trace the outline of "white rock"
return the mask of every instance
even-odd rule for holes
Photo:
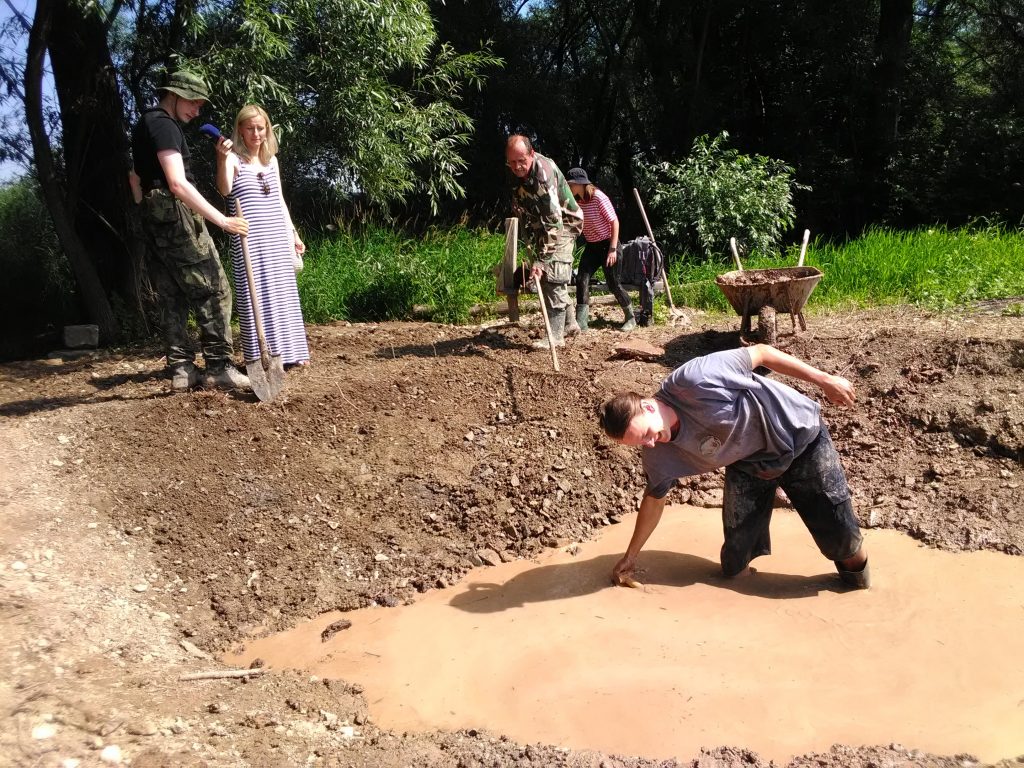
[[[377,553],[374,558],[376,562],[387,562],[390,558],[386,555],[381,553]]]
[[[81,764],[81,760],[74,758],[64,758],[61,763],[62,768],[78,768]]]
[[[120,747],[116,745],[109,745],[104,747],[100,754],[100,760],[105,763],[113,765],[118,765],[122,763],[122,751]]]
[[[146,583],[139,583],[132,587],[135,592],[141,593],[147,591],[150,586]]]
[[[56,726],[50,723],[44,723],[33,727],[31,734],[32,738],[36,740],[45,740],[51,738],[56,735],[57,731]]]
[[[28,566],[24,562],[20,561],[16,561],[11,564],[11,570],[18,572],[25,571]]]

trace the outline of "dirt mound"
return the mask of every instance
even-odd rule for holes
[[[673,367],[697,355],[738,345],[738,318],[696,319],[682,332],[660,326],[637,330],[634,339],[665,349],[661,359],[624,359],[614,353],[623,336],[603,323],[564,349],[559,375],[521,327],[456,327],[427,324],[340,325],[310,329],[314,365],[289,373],[286,396],[271,404],[217,391],[169,396],[156,353],[145,350],[105,353],[65,363],[29,362],[0,366],[6,498],[12,526],[3,534],[4,623],[7,646],[21,650],[3,661],[10,726],[2,748],[37,758],[119,743],[137,765],[176,764],[285,764],[343,749],[351,765],[648,765],[653,763],[512,744],[497,736],[469,733],[400,736],[378,731],[367,721],[361,691],[286,675],[192,687],[173,680],[245,633],[272,631],[329,610],[401,603],[459,580],[470,567],[520,557],[585,538],[634,509],[644,483],[636,455],[597,436],[593,409],[610,392],[628,388],[650,393]],[[856,383],[858,407],[823,411],[846,465],[862,524],[899,529],[935,547],[1023,552],[1024,526],[1018,504],[1024,451],[1024,320],[992,314],[959,316],[887,310],[809,317],[810,330],[795,338],[782,318],[780,347]],[[894,746],[802,757],[792,765],[962,765],[961,759],[918,755]],[[683,482],[669,500],[714,503],[720,472]],[[669,765],[763,765],[755,754],[728,748]],[[32,724],[58,723],[59,735],[32,741]]]

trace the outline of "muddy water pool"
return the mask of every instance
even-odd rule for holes
[[[950,553],[927,549],[898,532],[866,531],[874,587],[850,592],[840,582],[794,513],[777,509],[772,526],[774,555],[754,560],[756,574],[729,581],[717,575],[722,523],[716,510],[669,506],[639,560],[642,589],[611,588],[608,573],[629,542],[633,520],[608,528],[600,539],[549,553],[537,561],[521,561],[473,571],[453,588],[428,592],[412,606],[327,614],[283,633],[256,640],[224,660],[242,666],[259,656],[269,667],[298,669],[363,685],[374,721],[393,730],[480,728],[518,740],[654,758],[693,757],[701,747],[744,746],[777,761],[840,743],[855,745],[899,743],[939,754],[969,753],[990,762],[1024,753],[1024,559],[988,552]],[[353,624],[322,643],[321,631],[341,617]]]

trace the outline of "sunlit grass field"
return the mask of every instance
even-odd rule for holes
[[[372,228],[360,233],[344,232],[311,243],[299,281],[305,319],[312,324],[342,319],[371,320],[410,318],[414,308],[427,308],[433,320],[444,322],[466,322],[472,307],[495,301],[493,268],[502,258],[505,236],[481,230],[455,229],[434,231],[416,239],[381,228]],[[810,312],[816,307],[842,308],[907,303],[940,310],[980,300],[1024,296],[1024,230],[991,226],[954,229],[937,228],[904,232],[878,229],[846,243],[810,242],[804,265],[816,267],[825,274],[807,304]],[[709,311],[731,312],[713,278],[733,268],[731,262],[694,262],[684,255],[670,254],[669,278],[675,303]],[[751,259],[743,263],[746,269],[796,266],[800,247],[794,244],[776,259]]]

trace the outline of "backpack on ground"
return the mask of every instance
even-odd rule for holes
[[[640,288],[640,309],[636,317],[637,323],[643,326],[650,325],[653,319],[653,306],[654,284],[660,277],[663,267],[664,257],[657,245],[648,237],[642,236],[622,244],[620,256],[616,266],[618,279],[621,285]]]

